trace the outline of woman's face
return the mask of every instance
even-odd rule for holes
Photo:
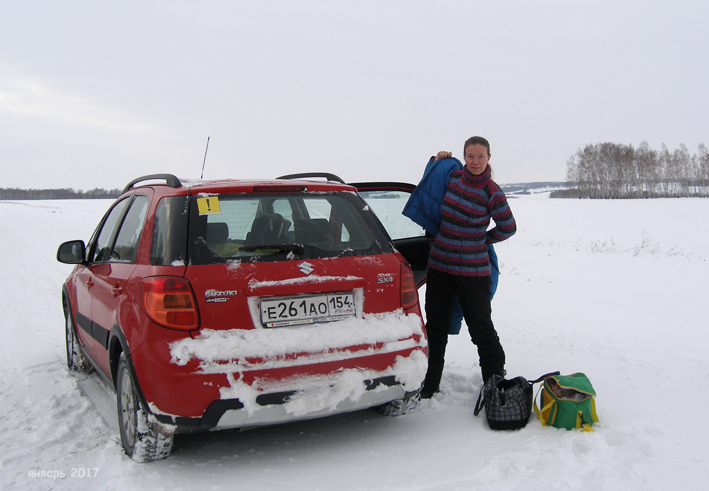
[[[477,176],[483,173],[490,159],[491,155],[489,155],[486,146],[479,144],[473,144],[466,147],[464,156],[466,164],[466,167],[471,174]]]

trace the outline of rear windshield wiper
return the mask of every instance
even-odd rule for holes
[[[292,252],[296,254],[300,255],[304,254],[305,250],[304,245],[300,244],[280,244],[276,245],[266,245],[244,246],[240,247],[240,251],[269,251],[288,252]]]

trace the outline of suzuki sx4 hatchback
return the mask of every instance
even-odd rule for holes
[[[121,441],[127,455],[139,462],[161,459],[170,454],[174,433],[257,426],[317,417],[372,407],[387,415],[399,415],[415,407],[427,366],[427,342],[416,290],[423,280],[429,244],[422,230],[400,214],[413,186],[394,183],[355,185],[306,177],[256,181],[231,180],[183,182],[168,173],[142,177],[130,183],[102,219],[88,243],[78,239],[60,245],[57,260],[76,265],[62,289],[68,365],[73,370],[96,370],[116,392]]]

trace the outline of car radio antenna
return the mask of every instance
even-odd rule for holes
[[[202,173],[201,174],[200,179],[203,179],[204,169],[206,162],[207,153],[210,139],[210,138],[208,135],[205,151],[202,169]]]

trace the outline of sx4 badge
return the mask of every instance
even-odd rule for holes
[[[394,279],[393,275],[389,274],[379,274],[377,278],[377,283],[381,285],[384,284],[388,284],[393,283]]]

